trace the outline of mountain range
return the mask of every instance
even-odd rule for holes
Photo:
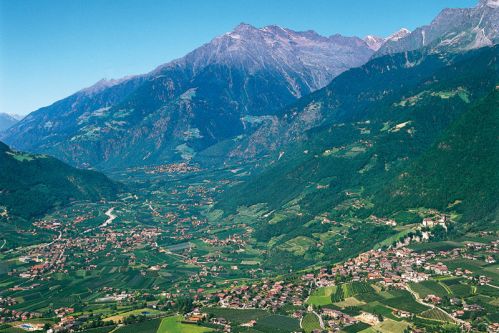
[[[160,66],[148,74],[130,77],[119,80],[104,80],[52,105],[35,111],[2,136],[5,141],[18,149],[51,154],[75,165],[83,166],[128,165],[155,163],[190,158],[196,153],[220,141],[249,133],[267,117],[277,114],[283,107],[324,86],[340,73],[365,63],[375,52],[360,38],[337,35],[323,37],[312,31],[298,32],[272,25],[259,29],[247,24],[240,24],[234,31],[215,38],[182,58]]]
[[[457,51],[465,51],[481,47],[494,45],[499,42],[499,3],[497,0],[480,0],[477,6],[473,8],[448,8],[444,10],[428,25],[420,27],[400,39],[388,41],[382,45],[375,56],[414,50],[426,47],[435,51],[444,51],[448,50]]]
[[[22,119],[22,116],[9,114],[5,113],[0,113],[0,132],[1,132],[9,128],[15,124]]]
[[[47,107],[37,110],[4,132],[3,139],[17,149],[52,155],[75,166],[105,169],[164,163],[180,160],[215,166],[258,159],[261,170],[255,169],[256,177],[228,192],[219,205],[229,214],[240,206],[264,202],[275,209],[301,201],[311,215],[322,213],[331,202],[316,198],[331,197],[338,206],[348,192],[355,192],[362,178],[372,203],[382,196],[385,203],[398,201],[385,193],[406,192],[384,186],[408,186],[394,179],[401,174],[410,173],[408,168],[422,172],[416,161],[435,144],[451,125],[494,90],[497,85],[497,43],[499,6],[496,1],[482,0],[473,8],[443,10],[429,25],[413,30],[402,29],[386,38],[368,36],[364,39],[335,35],[324,37],[312,31],[298,32],[276,26],[258,28],[242,23],[233,31],[217,37],[184,57],[158,67],[150,73],[116,80],[103,80]],[[471,205],[465,199],[460,213],[469,214]],[[415,205],[415,195],[407,201]],[[395,213],[386,209],[383,214]]]
[[[387,37],[322,36],[313,31],[300,32],[274,25],[258,28],[244,23],[187,54],[148,73],[115,80],[104,80],[32,113],[0,133],[0,175],[0,307],[0,333],[37,329],[58,332],[242,332],[271,333],[304,332],[497,332],[499,179],[499,65],[498,0],[480,0],[474,8],[445,9],[429,24],[410,31],[404,27]]]
[[[368,36],[364,39],[335,35],[324,37],[312,31],[299,32],[276,26],[268,26],[259,29],[247,24],[241,24],[232,31],[216,38],[181,58],[160,66],[149,73],[116,80],[103,80],[64,99],[34,112],[0,136],[3,140],[17,149],[50,154],[76,166],[101,168],[163,163],[179,160],[190,160],[202,151],[208,155],[224,146],[232,147],[241,138],[245,139],[269,122],[274,123],[284,108],[310,93],[322,88],[341,73],[364,64],[372,58],[418,49],[423,47],[432,52],[458,52],[494,44],[497,40],[499,19],[496,1],[483,0],[474,8],[444,10],[428,25],[410,32],[404,28],[386,38]],[[220,154],[241,155],[242,151],[227,151],[225,147]]]

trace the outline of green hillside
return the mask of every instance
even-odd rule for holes
[[[27,219],[39,216],[58,206],[64,205],[75,200],[90,200],[94,201],[114,197],[120,186],[102,174],[94,171],[82,170],[71,167],[56,159],[45,155],[37,155],[14,151],[0,141],[0,205],[7,216],[17,216]]]
[[[497,169],[499,162],[499,149],[497,133],[499,126],[499,94],[496,90],[460,117],[432,147],[380,192],[374,197],[378,207],[385,203],[385,207],[390,208],[432,207],[444,211],[454,209],[462,213],[465,221],[478,221],[488,215],[497,211],[497,196],[499,192],[499,176]]]
[[[321,124],[307,131],[306,137],[279,148],[282,157],[271,162],[271,166],[259,174],[229,189],[219,197],[218,207],[230,218],[241,207],[259,204],[268,212],[256,228],[255,235],[259,242],[270,242],[269,262],[274,254],[278,263],[290,253],[298,255],[305,251],[292,251],[297,239],[307,239],[308,244],[318,244],[306,247],[304,259],[290,258],[288,262],[313,263],[320,259],[338,261],[365,250],[394,234],[392,241],[405,232],[404,225],[421,221],[431,208],[450,214],[462,223],[480,221],[497,208],[497,177],[494,166],[497,166],[497,139],[493,130],[497,128],[497,114],[490,111],[497,107],[496,93],[490,94],[496,89],[498,47],[493,47],[458,55],[453,54],[425,55],[421,53],[407,55],[411,59],[419,59],[409,65],[399,55],[377,59],[358,69],[352,70],[338,77],[327,87],[289,109],[294,110],[313,104],[323,105]],[[395,229],[375,219],[393,219],[399,224]],[[361,88],[345,87],[345,82],[356,82]],[[384,75],[388,63],[391,67],[390,73]],[[321,222],[331,221],[332,225]],[[285,257],[280,250],[287,252]]]

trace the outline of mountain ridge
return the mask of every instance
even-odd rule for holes
[[[493,45],[499,43],[499,6],[497,0],[479,0],[476,6],[471,8],[447,8],[443,10],[434,18],[430,24],[419,27],[413,31],[395,40],[386,41],[374,55],[376,57],[390,53],[395,53],[415,50],[425,47],[432,49],[434,52],[445,51],[454,51],[458,52]]]
[[[232,32],[219,36],[183,57],[158,67],[147,74],[115,80],[103,80],[64,99],[32,113],[2,136],[3,140],[19,149],[51,154],[73,164],[86,167],[99,164],[116,165],[144,164],[189,158],[198,151],[225,139],[250,132],[258,125],[259,117],[273,114],[289,103],[325,85],[335,76],[349,68],[358,66],[368,60],[374,53],[361,38],[336,35],[324,37],[310,31],[299,32],[270,25],[259,29],[243,23]]]
[[[104,175],[95,171],[76,169],[50,156],[25,153],[9,149],[7,145],[0,141],[0,189],[0,206],[3,212],[2,216],[14,216],[23,218],[28,220],[34,218],[39,217],[57,207],[63,206],[75,200],[86,200],[97,201],[103,199],[114,199],[122,187],[121,185],[112,181]]]

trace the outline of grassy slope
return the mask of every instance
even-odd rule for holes
[[[102,174],[94,171],[82,170],[71,167],[56,159],[45,155],[36,155],[12,151],[4,144],[0,142],[0,195],[0,206],[6,206],[10,214],[28,219],[32,217],[40,216],[56,206],[64,205],[73,200],[89,200],[96,201],[101,199],[114,197],[119,189],[119,185],[115,183]]]

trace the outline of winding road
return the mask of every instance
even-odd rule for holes
[[[51,242],[44,245],[42,246],[45,247],[49,246],[53,244],[54,244],[54,243],[62,238],[62,233],[60,230],[59,233],[58,237]]]
[[[99,227],[105,227],[111,224],[112,222],[117,216],[113,214],[115,207],[112,207],[106,211],[105,214],[109,218]]]
[[[433,309],[435,308],[441,311],[451,318],[457,322],[462,325],[464,325],[466,322],[460,319],[453,316],[443,309],[433,304],[424,302],[425,301],[421,299],[419,295],[408,286],[406,286],[406,290],[410,292],[415,298],[416,301],[421,304],[429,307]]]
[[[105,222],[100,225],[101,226],[91,228],[84,231],[83,234],[88,233],[98,228],[101,228],[106,227],[111,224],[114,219],[116,219],[117,216],[113,214],[115,207],[110,207],[105,213],[106,216],[108,217]]]

